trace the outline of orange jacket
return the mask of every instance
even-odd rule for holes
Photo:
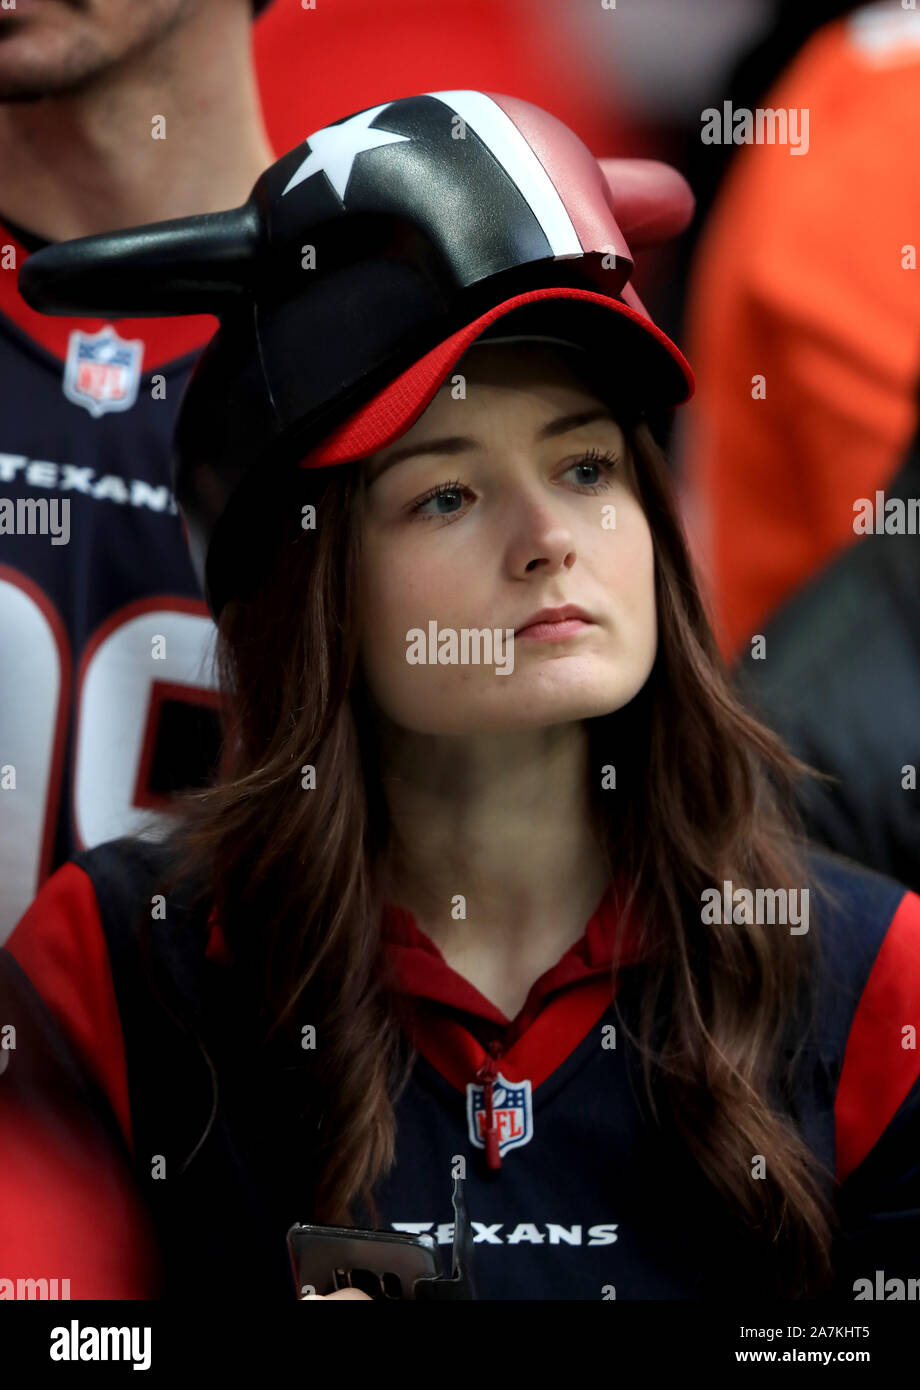
[[[916,385],[920,369],[920,268],[912,268],[920,254],[920,179],[915,132],[920,80],[920,15],[896,4],[859,12],[818,31],[764,101],[765,107],[809,109],[808,149],[801,154],[782,144],[739,146],[698,249],[689,288],[687,342],[698,383],[697,400],[689,407],[683,466],[688,526],[697,560],[711,593],[715,623],[724,652],[732,658],[777,606],[853,539],[854,502],[889,482],[916,427]],[[763,377],[764,399],[756,399],[754,377]]]

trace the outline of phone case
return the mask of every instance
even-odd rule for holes
[[[378,1299],[415,1299],[415,1280],[438,1278],[441,1273],[437,1244],[431,1236],[301,1224],[290,1227],[287,1238],[294,1276],[301,1298],[305,1291],[327,1294],[344,1287],[355,1287]]]
[[[329,1294],[342,1287],[355,1286],[375,1299],[466,1300],[477,1298],[473,1276],[473,1238],[460,1177],[455,1177],[453,1186],[454,1232],[450,1275],[442,1275],[437,1244],[431,1235],[330,1227],[299,1223],[288,1229],[287,1244],[299,1298],[305,1286],[320,1294]]]

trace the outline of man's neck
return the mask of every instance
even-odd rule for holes
[[[251,54],[249,25],[204,25],[193,20],[81,92],[0,106],[0,213],[43,239],[58,241],[134,225],[238,206],[245,201],[258,176],[276,157],[266,135]]]

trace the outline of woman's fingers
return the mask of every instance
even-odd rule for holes
[[[354,1299],[370,1301],[375,1301],[364,1292],[355,1288],[346,1288],[337,1291],[329,1295],[321,1295],[311,1294],[305,1295],[301,1301],[325,1299]]]

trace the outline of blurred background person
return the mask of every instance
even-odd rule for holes
[[[913,129],[920,90],[920,14],[888,0],[837,18],[808,40],[760,101],[768,109],[808,112],[810,146],[798,156],[779,143],[738,146],[698,244],[688,289],[687,343],[700,383],[682,452],[687,514],[698,566],[707,577],[716,627],[726,656],[741,659],[744,693],[799,756],[835,780],[802,784],[802,808],[809,831],[828,846],[915,886],[920,882],[920,645],[920,545],[908,502],[919,497],[916,439],[920,372],[920,185]],[[891,510],[899,497],[905,506],[902,530]],[[870,535],[861,519],[871,504]]]
[[[896,477],[884,486],[886,531],[873,531],[846,548],[776,612],[763,628],[763,655],[756,648],[745,655],[740,669],[742,692],[801,758],[835,779],[825,784],[811,778],[800,785],[801,807],[810,835],[834,849],[914,888],[920,887],[920,602],[920,541],[916,530],[896,529],[900,508],[905,519],[920,512],[920,436],[918,432]]]
[[[920,369],[920,271],[914,268],[920,228],[920,190],[913,132],[920,89],[920,13],[889,0],[839,18],[812,36],[760,101],[767,108],[808,112],[809,148],[799,156],[782,143],[731,146],[731,164],[698,244],[688,288],[687,336],[698,361],[699,400],[688,423],[683,462],[698,563],[708,574],[714,613],[726,655],[736,656],[773,610],[841,549],[854,543],[853,501],[884,486],[897,473],[917,424],[915,384]]]

